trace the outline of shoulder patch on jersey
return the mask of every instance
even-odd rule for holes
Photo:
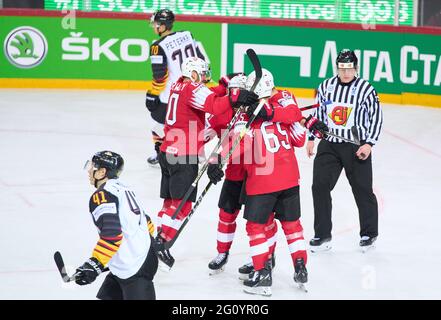
[[[194,107],[201,109],[203,109],[206,100],[209,95],[214,94],[209,88],[204,85],[199,85],[199,86],[195,88],[192,92],[192,97],[190,102],[191,102]]]
[[[163,64],[163,56],[159,55],[152,55],[151,58],[151,63],[154,64]]]
[[[98,221],[99,217],[104,214],[117,214],[117,208],[116,203],[103,203],[95,208],[95,209],[92,213],[93,216],[95,221]]]
[[[279,103],[282,107],[286,107],[290,105],[296,104],[294,100],[291,98],[284,98],[286,99],[281,99],[278,101]]]

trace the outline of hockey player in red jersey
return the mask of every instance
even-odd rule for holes
[[[193,57],[185,60],[182,65],[182,77],[172,85],[168,102],[165,126],[165,138],[160,150],[159,159],[162,174],[160,195],[164,200],[163,206],[158,215],[158,225],[161,231],[155,242],[157,246],[159,259],[169,267],[173,266],[174,260],[169,251],[161,247],[163,243],[172,239],[181,225],[183,220],[187,216],[196,197],[196,188],[175,218],[173,216],[183,197],[197,176],[198,172],[198,156],[203,155],[205,119],[205,114],[208,113],[216,115],[231,111],[232,106],[239,105],[253,105],[257,100],[257,95],[244,89],[238,90],[227,97],[225,87],[211,90],[203,84],[210,80],[210,70],[208,64],[202,59]]]
[[[222,271],[228,261],[229,251],[232,244],[236,228],[236,219],[241,208],[239,201],[240,196],[245,173],[243,163],[239,160],[233,162],[231,157],[225,172],[225,180],[223,184],[218,204],[219,208],[219,219],[217,231],[217,248],[218,254],[208,265],[210,275],[216,274]],[[207,119],[206,140],[216,136],[220,138],[222,135],[222,131],[226,129],[233,117],[233,110],[216,116],[211,116]],[[238,74],[232,78],[228,85],[229,93],[234,89],[245,89],[245,85],[247,78],[244,74]],[[212,175],[212,171],[215,164],[210,164],[207,169],[207,173],[214,184],[221,180],[223,176],[223,172],[215,169],[216,177]],[[242,121],[240,115],[237,121]],[[228,148],[228,144],[223,146]],[[235,108],[234,113],[238,111]]]
[[[250,244],[254,270],[244,282],[244,290],[248,293],[267,295],[271,295],[271,287],[272,283],[268,242],[265,227],[274,211],[275,217],[280,221],[287,240],[295,271],[294,282],[303,284],[308,281],[306,267],[307,257],[303,231],[300,221],[299,180],[299,171],[293,147],[303,145],[305,141],[305,131],[303,127],[307,121],[302,116],[294,97],[288,91],[279,91],[275,89],[272,74],[267,70],[263,69],[263,75],[256,88],[256,92],[260,98],[268,98],[267,102],[261,110],[252,126],[253,130],[251,164],[245,163],[245,169],[247,174],[245,211],[244,216],[247,220],[246,228],[250,239]],[[256,77],[253,72],[248,78],[247,84],[250,88]],[[314,122],[314,127],[309,128],[313,131],[323,127],[320,122]],[[250,108],[249,113],[253,112],[255,108]]]

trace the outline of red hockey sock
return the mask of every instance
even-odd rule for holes
[[[162,226],[162,218],[166,211],[171,205],[172,203],[172,199],[164,199],[162,208],[161,209],[158,213],[157,225],[157,229],[159,232],[159,230]]]
[[[269,219],[265,227],[265,233],[267,240],[269,248],[269,255],[271,256],[274,254],[277,242],[277,235],[278,227],[276,222],[274,218],[274,214],[272,214]]]
[[[255,270],[259,270],[263,269],[267,260],[269,256],[269,252],[267,240],[265,234],[265,224],[260,224],[248,221],[246,224],[246,228],[249,239],[250,246],[253,265]]]
[[[166,241],[170,241],[176,234],[182,224],[182,222],[189,213],[191,211],[192,203],[189,201],[186,202],[175,219],[171,219],[175,212],[181,200],[179,199],[173,199],[171,204],[169,208],[165,212],[165,213],[162,217],[162,231],[161,235]]]
[[[295,221],[282,221],[281,224],[285,234],[292,259],[294,265],[296,258],[303,258],[306,266],[307,260],[306,243],[303,236],[303,229],[299,219]]]
[[[230,213],[226,212],[222,209],[220,209],[219,216],[218,228],[217,237],[217,249],[219,253],[224,253],[230,250],[233,241],[236,228],[236,219],[240,210],[236,210],[234,213]]]

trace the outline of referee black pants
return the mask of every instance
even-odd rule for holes
[[[355,154],[359,147],[349,143],[331,143],[323,139],[318,145],[317,154],[314,161],[312,190],[314,207],[314,223],[315,237],[322,238],[331,237],[332,223],[331,217],[332,207],[332,202],[331,193],[337,182],[343,168],[350,184],[359,212],[360,232],[360,236],[365,236],[374,237],[378,235],[378,206],[376,197],[373,192],[372,185],[372,166],[371,155],[365,160],[359,160]]]

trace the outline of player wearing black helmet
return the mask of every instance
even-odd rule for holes
[[[329,127],[329,132],[344,138],[354,140],[354,133],[360,141],[360,146],[349,143],[330,135],[321,140],[317,148],[317,154],[314,161],[312,193],[314,206],[314,223],[315,237],[310,241],[311,251],[327,250],[331,249],[331,231],[332,227],[331,214],[332,208],[331,191],[335,186],[343,168],[350,184],[359,211],[360,227],[360,246],[363,252],[373,246],[378,234],[378,210],[377,199],[373,192],[372,181],[372,161],[371,150],[378,140],[380,135],[383,121],[382,111],[376,90],[365,80],[358,77],[358,59],[353,50],[342,50],[336,59],[337,75],[322,82],[318,87],[316,99],[320,106],[315,112],[315,116]],[[310,158],[314,153],[314,136],[311,136],[307,146],[307,154]]]
[[[97,295],[99,299],[109,300],[132,299],[146,299],[151,300],[156,298],[153,282],[153,278],[157,270],[158,262],[157,257],[151,245],[154,228],[150,218],[145,212],[135,194],[132,190],[121,182],[119,178],[124,166],[124,159],[118,154],[111,151],[101,151],[94,154],[91,160],[87,161],[85,167],[88,171],[90,183],[97,189],[90,198],[89,207],[93,221],[99,231],[99,239],[90,257],[84,264],[77,268],[75,275],[75,282],[80,285],[86,285],[94,282],[98,275],[108,268],[110,272],[105,279]]]
[[[157,156],[164,137],[164,126],[168,100],[171,86],[181,75],[181,66],[185,58],[196,56],[204,60],[205,59],[192,35],[189,31],[181,31],[173,32],[172,30],[175,19],[175,14],[170,10],[164,8],[153,13],[150,20],[150,23],[154,31],[160,38],[152,44],[150,49],[151,63],[153,77],[151,87],[147,90],[146,99],[146,106],[150,113],[154,123],[152,130],[153,142],[155,146],[155,154],[149,157],[147,161],[149,164],[154,166],[158,164],[158,160]]]

